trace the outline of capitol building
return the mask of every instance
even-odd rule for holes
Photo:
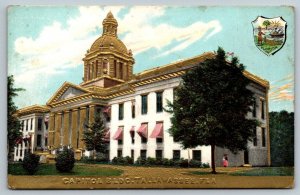
[[[144,158],[151,157],[172,159],[189,158],[211,164],[211,146],[200,146],[186,150],[181,147],[168,132],[171,125],[170,114],[164,110],[168,101],[172,102],[174,97],[174,91],[181,81],[181,77],[186,71],[204,61],[216,57],[212,51],[190,58],[143,71],[136,74],[132,73],[135,62],[133,54],[118,37],[118,22],[110,11],[103,21],[103,33],[91,46],[84,55],[83,62],[83,82],[79,84],[70,83],[66,81],[52,96],[44,105],[35,105],[19,109],[17,115],[22,124],[23,138],[18,140],[15,148],[14,161],[22,160],[26,151],[30,150],[34,152],[45,151],[55,156],[55,149],[65,146],[71,147],[80,157],[92,155],[86,148],[82,139],[85,123],[92,123],[97,116],[103,117],[106,129],[105,137],[109,146],[107,152],[107,156],[111,161],[114,157],[129,156],[135,160],[139,157]],[[230,166],[240,166],[247,164],[254,166],[265,166],[270,165],[270,150],[268,104],[268,97],[269,83],[245,70],[244,74],[251,82],[248,88],[253,91],[256,99],[255,108],[247,117],[253,117],[260,121],[260,125],[256,127],[256,137],[252,142],[248,142],[248,151],[241,151],[236,154],[231,153],[228,149],[216,147],[216,166],[222,166],[222,159],[224,155],[228,156]]]

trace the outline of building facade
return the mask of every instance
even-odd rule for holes
[[[176,159],[182,158],[199,160],[206,163],[210,163],[211,150],[210,146],[201,146],[184,151],[168,132],[171,125],[170,119],[171,115],[163,110],[168,101],[172,102],[174,97],[174,91],[181,81],[181,77],[186,71],[207,59],[214,58],[215,53],[209,52],[184,60],[147,70],[137,74],[133,74],[134,59],[132,53],[117,36],[117,30],[118,24],[111,12],[103,21],[103,34],[92,45],[83,58],[84,64],[84,73],[83,82],[78,85],[65,82],[49,100],[45,105],[49,110],[48,146],[53,154],[56,148],[67,145],[82,153],[80,155],[90,155],[85,149],[82,139],[84,124],[93,122],[98,115],[103,118],[107,128],[106,138],[109,142],[109,159],[119,156],[130,156],[135,160],[139,157],[143,158],[150,157]],[[261,120],[261,126],[256,128],[257,138],[248,144],[249,150],[233,154],[226,149],[216,147],[216,160],[217,166],[221,166],[222,159],[225,154],[228,158],[231,166],[239,166],[245,164],[260,165],[270,165],[270,155],[268,117],[268,96],[269,83],[262,79],[246,71],[243,74],[252,81],[248,88],[254,92],[256,99],[255,110],[247,115]]]
[[[21,127],[20,131],[22,132],[22,136],[17,139],[16,147],[14,149],[14,161],[18,161],[22,160],[27,152],[43,151],[47,149],[48,143],[48,132],[49,112],[49,108],[45,106],[34,105],[34,106],[27,107],[22,109],[18,110],[18,117],[21,123]]]

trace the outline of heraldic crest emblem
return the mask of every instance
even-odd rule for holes
[[[282,17],[268,18],[262,16],[258,16],[253,22],[252,20],[253,31],[254,41],[258,49],[264,53],[269,56],[274,54],[278,51],[284,46],[286,39],[286,32],[287,24],[285,20]]]

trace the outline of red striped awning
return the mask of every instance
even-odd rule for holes
[[[103,111],[103,113],[105,113],[110,114],[111,110],[111,106],[106,106]]]
[[[163,138],[163,123],[157,123],[153,131],[152,132],[151,136],[149,137],[154,138]]]
[[[115,140],[119,140],[123,139],[123,127],[119,127],[113,138]]]
[[[147,124],[142,124],[138,130],[137,133],[142,137],[147,138],[148,136],[148,131]]]

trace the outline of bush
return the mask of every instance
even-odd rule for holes
[[[36,171],[37,173],[39,162],[40,157],[37,155],[31,153],[27,153],[24,158],[23,161],[22,165],[24,169],[29,173],[27,174],[33,175]]]
[[[101,153],[97,153],[96,156],[96,160],[95,158],[96,162],[108,162],[107,156],[105,154]]]
[[[176,161],[175,160],[175,164],[174,162],[175,166],[183,167],[185,167],[183,168],[188,167],[188,160],[186,159],[181,158],[180,160]]]
[[[131,157],[127,156],[125,157],[114,157],[112,160],[112,164],[121,165],[126,165],[133,164],[133,159]]]
[[[189,167],[198,168],[202,167],[202,165],[201,161],[195,160],[191,159],[193,160],[190,160]]]
[[[210,168],[210,167],[209,163],[203,163],[202,166],[202,168]]]
[[[132,158],[128,156],[125,157],[126,164],[133,164],[134,162],[133,158]]]
[[[146,159],[143,159],[140,157],[139,156],[135,162],[136,165],[145,165],[146,163]]]
[[[156,163],[156,159],[151,157],[148,157],[146,160],[146,165],[151,166],[151,165],[155,165]]]
[[[171,158],[170,160],[166,158],[163,158],[162,161],[162,165],[165,166],[170,166],[170,164]]]
[[[75,161],[74,154],[73,150],[66,147],[64,147],[62,151],[58,153],[56,159],[55,158],[56,164],[56,169],[60,172],[71,172],[72,168],[73,169]]]

